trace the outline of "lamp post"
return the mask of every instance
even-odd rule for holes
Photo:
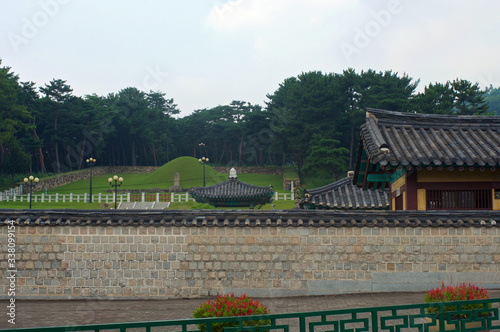
[[[114,186],[115,190],[114,200],[115,202],[115,211],[117,208],[117,187],[121,186],[122,182],[123,182],[123,178],[116,175],[114,175],[113,178],[108,178],[108,181],[111,186]],[[114,180],[114,184],[113,182]]]
[[[203,187],[205,187],[205,163],[206,165],[209,161],[209,158],[201,157],[203,158],[197,160],[203,165]]]
[[[35,184],[39,182],[39,180],[37,177],[33,177],[31,174],[28,178],[25,178],[23,179],[24,183],[28,184],[29,186],[29,209],[33,208],[32,207],[32,187],[34,186],[33,182],[35,182]]]
[[[86,161],[90,168],[90,194],[89,203],[92,203],[92,168],[96,161],[96,159],[92,158],[90,158],[86,160]]]

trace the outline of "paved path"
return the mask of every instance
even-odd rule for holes
[[[192,318],[192,311],[207,299],[205,298],[191,299],[141,300],[53,300],[49,301],[27,300],[16,300],[16,326],[7,323],[6,306],[9,303],[5,300],[0,301],[0,329],[9,328],[57,326],[90,324],[164,320]],[[343,294],[339,295],[272,298],[258,298],[274,313],[286,313],[354,308],[423,303],[424,292],[408,293],[399,292],[394,293]],[[500,290],[489,291],[491,298],[500,298]]]

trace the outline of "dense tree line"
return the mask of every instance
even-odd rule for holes
[[[364,108],[369,107],[405,112],[480,115],[489,113],[487,100],[498,108],[499,89],[489,88],[483,91],[478,85],[459,78],[451,82],[430,84],[420,93],[415,93],[419,81],[391,71],[379,72],[372,70],[357,72],[351,68],[339,73],[309,72],[285,79],[275,92],[268,94],[265,106],[238,101],[212,108],[196,110],[189,115],[181,118],[174,117],[180,112],[173,99],[158,91],[145,92],[132,87],[104,96],[93,95],[75,96],[69,84],[61,79],[55,79],[37,88],[35,82],[22,82],[9,67],[0,67],[0,173],[4,178],[12,174],[29,172],[58,173],[86,168],[86,159],[92,156],[98,160],[97,165],[161,165],[179,156],[208,157],[213,165],[275,165],[294,164],[302,174],[335,179],[343,177],[346,170],[354,165],[360,126],[364,121]]]

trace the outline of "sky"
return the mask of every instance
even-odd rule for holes
[[[196,110],[229,104],[234,99],[264,106],[268,94],[274,93],[285,79],[310,71],[337,73],[352,67],[358,72],[370,69],[381,71],[390,70],[420,81],[417,91],[422,91],[427,84],[460,78],[479,83],[482,88],[491,85],[500,88],[500,19],[500,1],[496,0],[400,0],[143,0],[139,1],[123,0],[0,0],[0,57],[3,66],[11,67],[22,82],[31,81],[42,87],[53,79],[63,79],[72,87],[74,95],[96,94],[104,96],[132,86],[146,92],[162,91],[177,104],[183,117]]]

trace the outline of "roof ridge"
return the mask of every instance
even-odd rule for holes
[[[352,179],[346,177],[332,183],[319,187],[307,190],[306,191],[307,193],[314,194],[318,192],[320,192],[343,185],[346,183],[351,182],[352,184]]]
[[[500,124],[500,116],[470,115],[455,115],[433,114],[427,114],[408,112],[402,112],[371,108],[366,108],[367,116],[371,113],[377,122],[388,123],[403,123],[408,125],[423,124],[430,126],[438,124],[439,125],[448,124],[452,121],[453,125],[464,124],[468,126],[473,125],[487,125],[493,123],[491,122]]]

